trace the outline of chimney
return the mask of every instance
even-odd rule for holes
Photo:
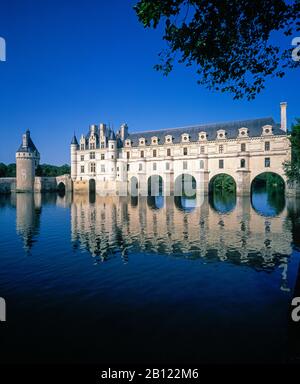
[[[280,103],[281,111],[281,129],[286,132],[287,132],[287,102],[282,102]]]
[[[127,137],[128,135],[128,127],[126,123],[125,123],[121,125],[120,130],[120,135],[123,142]]]
[[[28,129],[25,134],[23,134],[22,140],[22,144],[23,148],[27,148],[29,143],[30,133],[30,132]]]

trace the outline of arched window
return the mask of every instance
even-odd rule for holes
[[[202,160],[200,160],[200,169],[204,169],[204,161]]]
[[[245,168],[246,164],[246,163],[245,159],[241,159],[240,162],[240,166],[241,168]]]

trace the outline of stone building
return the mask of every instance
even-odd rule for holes
[[[286,182],[282,163],[290,158],[290,144],[287,133],[287,122],[286,113],[287,103],[283,102],[281,106],[281,124],[277,123],[270,117],[240,121],[202,125],[142,132],[130,133],[126,124],[122,125],[117,133],[104,124],[90,126],[89,132],[78,140],[74,134],[71,146],[71,176],[74,183],[74,192],[82,192],[95,189],[100,195],[113,194],[126,195],[128,191],[132,194],[146,195],[150,193],[155,195],[161,192],[165,195],[180,195],[182,191],[182,186],[185,181],[189,182],[196,191],[208,193],[213,180],[217,175],[224,174],[230,175],[235,181],[237,194],[246,195],[250,193],[252,181],[260,174],[266,172],[276,173]]]

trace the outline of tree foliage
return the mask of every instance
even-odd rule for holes
[[[69,165],[65,164],[61,166],[57,166],[46,164],[42,164],[37,167],[36,172],[36,176],[50,177],[54,177],[59,176],[66,174],[70,174],[71,169]],[[16,164],[11,164],[5,165],[4,163],[0,163],[0,177],[16,177]]]
[[[291,161],[288,161],[284,163],[284,170],[289,182],[292,183],[296,182],[300,183],[300,118],[296,118],[296,124],[293,124],[292,127],[290,138],[292,155],[291,157]]]
[[[36,175],[38,176],[47,177],[53,177],[60,176],[66,174],[70,174],[71,170],[69,165],[65,164],[61,166],[57,166],[46,164],[43,164],[39,165],[36,171]]]
[[[159,53],[160,63],[154,67],[166,75],[171,72],[176,61],[187,66],[194,66],[198,77],[198,83],[214,90],[232,93],[235,99],[246,97],[253,100],[264,87],[267,76],[283,77],[287,68],[299,68],[300,62],[293,61],[291,57],[292,46],[283,49],[277,44],[271,42],[272,35],[277,31],[284,36],[292,36],[295,32],[300,30],[300,0],[289,1],[279,0],[144,0],[140,0],[134,8],[140,21],[147,28],[163,27],[163,39],[168,46]]]
[[[3,163],[0,163],[0,177],[16,177],[16,164],[12,163],[7,165]]]
[[[230,176],[226,174],[221,174],[216,176],[213,182],[213,188],[218,191],[221,192],[235,192],[236,188],[236,185],[234,179]]]

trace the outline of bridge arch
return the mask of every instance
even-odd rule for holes
[[[147,188],[148,196],[161,196],[163,195],[164,187],[164,181],[161,175],[152,175],[148,177],[147,184]]]
[[[189,198],[195,197],[197,190],[197,183],[196,179],[192,174],[188,173],[182,173],[177,176],[174,182],[174,196],[180,197],[178,196]]]
[[[279,215],[283,211],[285,207],[285,195],[286,183],[284,179],[280,174],[273,172],[262,172],[252,179],[251,186],[251,205],[254,210],[259,214],[266,217],[270,217]]]
[[[66,186],[64,182],[62,181],[60,181],[57,186],[57,191],[60,196],[64,196],[66,192]]]
[[[129,186],[128,191],[130,195],[130,196],[135,197],[139,196],[138,195],[139,189],[139,181],[137,177],[136,176],[132,176],[129,181]]]
[[[235,178],[235,177],[228,173],[224,172],[216,174],[210,178],[209,183],[209,193],[211,194],[216,191],[221,192],[225,192],[236,193],[237,187],[237,182]]]

